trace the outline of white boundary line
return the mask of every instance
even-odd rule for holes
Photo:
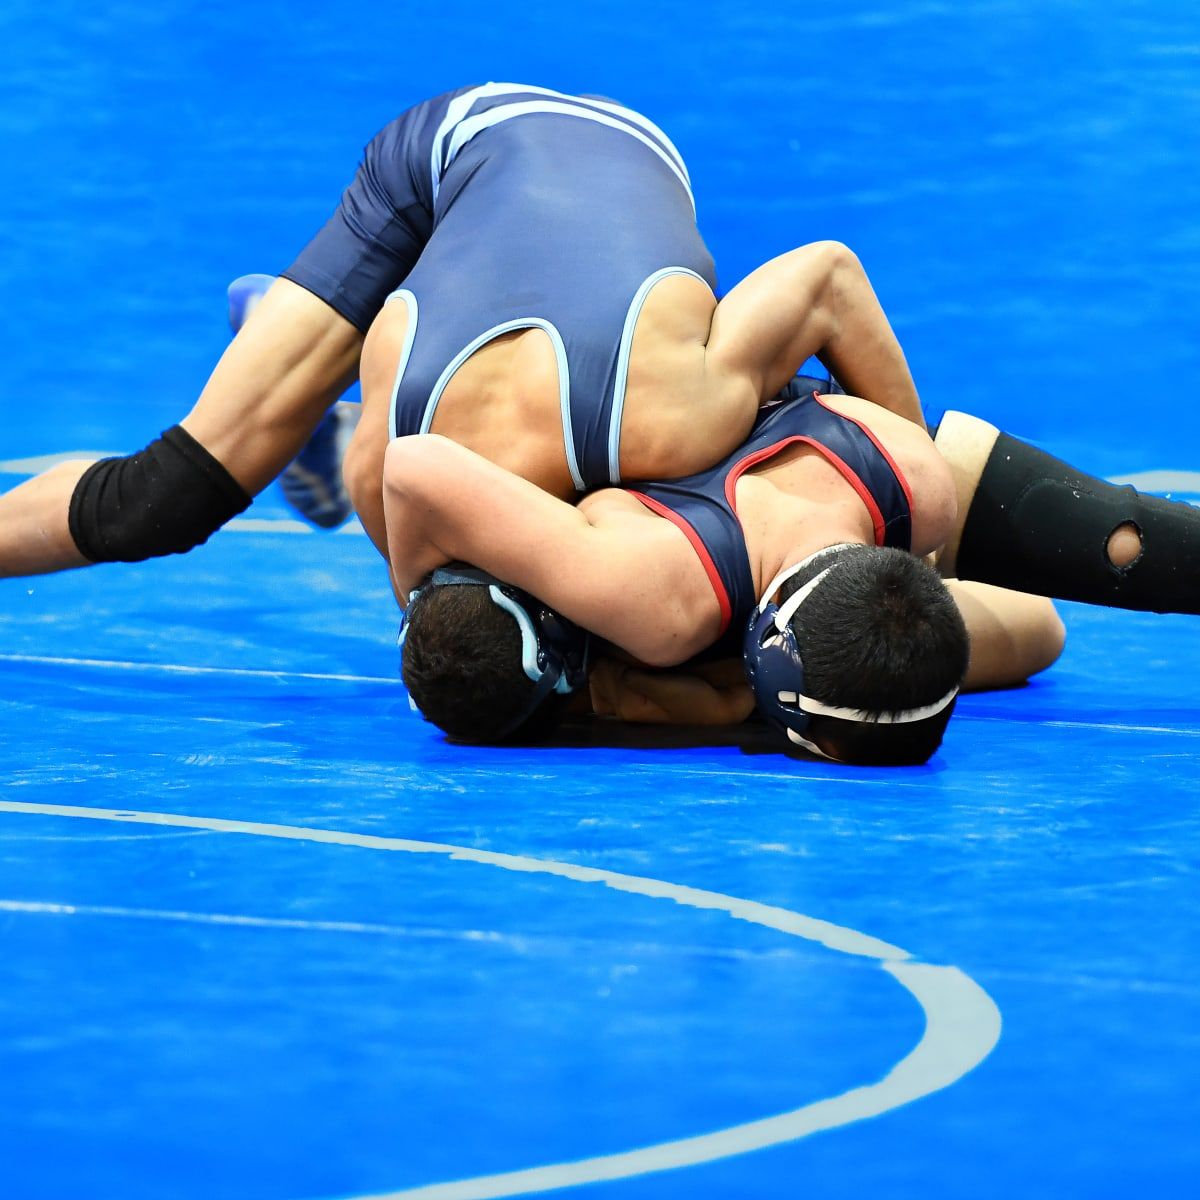
[[[399,676],[370,676],[349,674],[202,666],[58,656],[30,655],[14,653],[0,653],[0,661],[16,664],[64,666],[105,669],[129,672],[176,674],[194,676],[225,676],[267,679],[297,679],[319,681],[379,684],[403,689],[403,683]],[[1174,734],[1200,738],[1200,731],[1186,726],[1158,726],[1054,719],[1037,722],[1042,727],[1080,728],[1105,731]],[[1003,722],[1008,719],[1000,715],[961,712],[956,715],[956,721]],[[767,776],[756,770],[756,778],[793,778],[779,773]],[[838,782],[852,783],[861,781],[848,778]],[[813,776],[811,781],[818,782],[823,777]],[[889,786],[901,786],[893,781]]]
[[[213,675],[271,679],[299,679],[323,681],[381,684],[403,686],[399,676],[364,676],[349,674],[301,672],[277,670],[199,666],[85,658],[0,653],[0,662],[10,662],[16,664],[74,666],[136,672],[157,672],[190,675]]]
[[[354,1198],[358,1200],[490,1200],[627,1177],[703,1163],[767,1147],[880,1114],[948,1086],[979,1064],[997,1044],[1001,1029],[1000,1011],[982,988],[956,968],[915,963],[906,951],[860,932],[784,909],[673,883],[562,862],[480,850],[469,847],[323,829],[161,813],[0,801],[0,812],[54,816],[175,827],[441,856],[520,872],[546,874],[585,883],[598,883],[617,891],[668,900],[691,908],[725,912],[733,918],[815,942],[833,950],[874,960],[912,994],[925,1012],[926,1026],[919,1043],[880,1080],[769,1118],[616,1154]]]

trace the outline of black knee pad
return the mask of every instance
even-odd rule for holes
[[[137,562],[163,555],[185,552],[201,544],[224,523],[247,508],[252,498],[208,451],[180,426],[174,426],[143,450],[131,456],[103,460],[90,466],[74,489],[69,510],[69,530],[80,552],[92,562]]]
[[[1037,449],[1001,433],[986,464],[964,524],[957,562],[958,577],[1056,598],[1144,611],[1200,613],[1200,511],[1187,504],[1144,495],[1130,487],[1119,487],[1082,473]],[[1128,566],[1117,568],[1108,558],[1107,543],[1114,530],[1131,523],[1141,537],[1141,552]]]

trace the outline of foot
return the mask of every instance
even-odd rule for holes
[[[228,286],[228,315],[231,329],[236,334],[275,280],[275,276],[264,274],[247,274],[236,279]]]
[[[342,480],[341,465],[343,455],[358,420],[360,405],[339,402],[331,408],[299,454],[284,470],[280,477],[281,490],[288,504],[307,520],[321,528],[334,529],[344,523],[354,510]],[[229,321],[234,334],[238,332],[275,280],[275,276],[264,274],[247,274],[233,281],[228,287]]]
[[[333,529],[344,523],[353,512],[353,506],[342,480],[341,466],[345,451],[361,414],[361,404],[338,402],[327,413],[302,450],[279,478],[284,497],[291,507],[312,523],[322,528]]]

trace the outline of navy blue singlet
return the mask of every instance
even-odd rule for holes
[[[557,357],[565,449],[574,485],[581,491],[619,481],[620,432],[630,348],[637,317],[653,283],[671,274],[692,274],[715,289],[714,264],[698,232],[687,170],[668,138],[645,118],[612,102],[512,84],[491,84],[439,100],[438,122],[430,135],[431,117],[410,124],[428,148],[433,229],[402,287],[388,299],[408,305],[409,327],[392,397],[391,436],[428,432],[446,383],[471,353],[505,332],[538,327],[550,335]]]
[[[710,469],[684,479],[641,485],[629,491],[650,509],[674,523],[688,537],[711,582],[722,612],[721,636],[729,629],[737,636],[736,653],[740,653],[743,627],[758,603],[745,539],[735,508],[735,486],[741,475],[797,443],[807,444],[823,455],[855,489],[872,516],[876,545],[911,549],[911,490],[894,462],[869,430],[857,421],[832,411],[812,394],[821,381],[797,377],[787,389],[790,399],[762,411],[747,441],[725,460]]]

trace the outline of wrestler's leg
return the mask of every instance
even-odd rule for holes
[[[938,564],[942,572],[1040,595],[1142,611],[1200,613],[1200,509],[1104,482],[963,413],[947,413],[938,431],[936,446],[950,463],[959,493],[959,527]]]
[[[278,281],[236,339],[230,344],[182,427],[223,467],[249,496],[259,492],[297,452],[328,406],[354,380],[362,337],[358,330],[326,304],[292,282]],[[90,561],[79,549],[68,523],[72,497],[89,464],[69,461],[0,496],[0,576],[39,574],[85,565]]]
[[[961,412],[951,410],[945,413],[938,427],[935,439],[935,447],[950,466],[955,485],[958,519],[951,537],[938,555],[937,568],[944,577],[956,577],[958,550],[964,522],[979,483],[982,472],[1000,432],[998,428],[980,419]]]
[[[248,493],[257,494],[293,458],[332,402],[353,383],[364,338],[358,329],[326,303],[286,278],[276,280],[221,358],[196,404],[180,424],[223,464]]]

